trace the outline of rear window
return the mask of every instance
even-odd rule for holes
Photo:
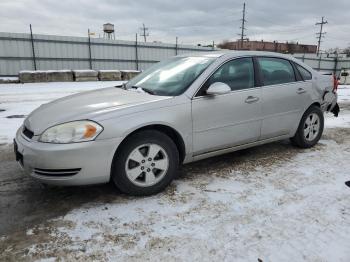
[[[345,77],[349,75],[348,72],[343,72],[342,71],[341,76],[343,76]]]
[[[291,64],[288,60],[277,58],[261,57],[263,58],[258,58],[258,62],[262,73],[262,78],[264,86],[269,85],[273,85],[287,83],[296,81],[294,72],[293,68]]]
[[[312,78],[312,74],[306,69],[298,64],[295,63],[296,66],[298,71],[299,71],[304,81],[305,80],[311,80]]]

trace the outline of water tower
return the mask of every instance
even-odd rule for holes
[[[109,39],[114,39],[115,41],[115,37],[114,24],[108,23],[104,24],[103,25],[104,38]]]

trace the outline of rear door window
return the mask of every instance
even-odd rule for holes
[[[305,80],[311,80],[312,78],[312,74],[307,70],[303,67],[298,64],[295,63],[295,64],[297,68],[297,69],[301,75],[304,81]]]
[[[260,67],[262,78],[263,84],[264,86],[268,85],[272,85],[288,83],[297,81],[296,80],[294,70],[291,64],[288,60],[277,58],[262,57],[257,59]]]

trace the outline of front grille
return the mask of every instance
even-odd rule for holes
[[[29,130],[28,128],[24,126],[23,131],[23,133],[27,138],[32,139],[32,138],[34,135],[33,131]]]
[[[72,176],[78,174],[81,169],[82,168],[66,169],[46,169],[34,168],[34,173],[39,175],[48,176],[57,176],[55,177],[64,176]]]

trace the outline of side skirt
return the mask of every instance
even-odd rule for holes
[[[243,149],[244,149],[260,145],[273,142],[290,138],[290,137],[289,133],[288,135],[284,135],[272,138],[262,140],[237,146],[222,149],[205,153],[197,155],[194,155],[192,159],[188,161],[184,162],[184,163],[188,163],[198,161],[207,158],[228,153],[229,153]]]

